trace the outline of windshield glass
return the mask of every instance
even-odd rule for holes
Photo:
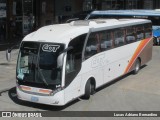
[[[62,44],[44,43],[25,42],[23,42],[20,49],[19,57],[17,65],[17,80],[24,84],[32,83],[33,84],[34,82],[34,86],[37,84],[42,84],[46,86],[51,85],[60,85],[61,83],[61,71],[58,67],[57,69],[57,59],[60,54],[64,49],[64,45]]]

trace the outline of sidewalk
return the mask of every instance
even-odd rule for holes
[[[18,49],[14,50],[13,49],[11,56],[11,60],[9,63],[6,59],[6,51],[4,50],[5,51],[0,51],[0,92],[5,90],[8,89],[9,89],[15,86],[16,84],[16,77],[15,79],[16,75],[15,77],[16,73],[16,64],[18,53]]]

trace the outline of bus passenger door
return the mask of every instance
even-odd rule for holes
[[[79,95],[80,90],[79,92],[81,77],[81,76],[78,75],[79,72],[81,67],[81,54],[77,53],[77,55],[74,50],[72,50],[67,53],[67,57],[65,69],[65,88],[66,86],[65,93],[65,100],[68,101],[73,100],[71,99],[78,97],[76,96],[80,96]]]
[[[82,50],[83,48],[86,35],[87,34],[82,34],[84,35],[81,35],[75,38],[69,43],[69,47],[70,47],[74,48],[72,49],[67,52],[67,56],[65,68],[65,101],[68,102],[73,99],[79,97],[80,93],[80,87],[81,79],[81,75],[79,75],[80,69],[81,71],[82,59]]]

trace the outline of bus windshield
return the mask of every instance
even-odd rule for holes
[[[52,85],[60,85],[61,83],[61,71],[58,67],[57,69],[57,59],[59,55],[64,49],[64,45],[62,44],[45,43],[27,42],[23,42],[20,48],[20,51],[17,65],[17,79],[23,84],[27,84],[31,83],[35,86],[39,84],[47,86]]]

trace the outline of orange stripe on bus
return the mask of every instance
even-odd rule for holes
[[[141,52],[149,42],[149,41],[153,39],[149,38],[148,39],[142,40],[134,53],[134,54],[131,59],[126,69],[125,70],[124,74],[128,73],[133,64]]]

